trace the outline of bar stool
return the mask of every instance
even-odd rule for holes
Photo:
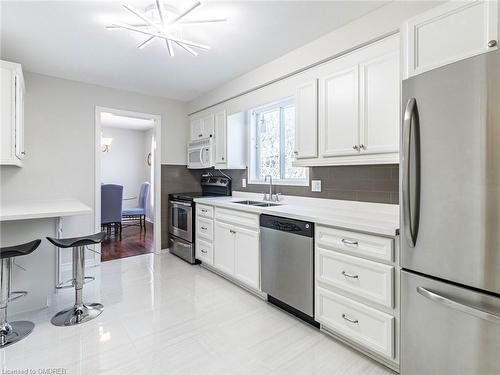
[[[21,340],[29,335],[34,329],[34,323],[29,321],[23,321],[7,322],[7,303],[27,295],[26,291],[17,291],[11,292],[11,270],[14,263],[14,258],[20,256],[24,256],[33,252],[40,244],[42,240],[38,239],[31,242],[15,246],[0,248],[0,337],[0,348],[7,346]]]
[[[86,280],[92,280],[95,278],[89,277],[85,277],[85,250],[86,246],[101,243],[106,237],[106,232],[100,232],[93,235],[73,238],[60,239],[47,237],[48,240],[57,247],[62,248],[73,248],[72,265],[72,276],[71,283],[68,287],[75,287],[75,303],[73,307],[58,312],[51,320],[52,324],[58,326],[71,326],[83,323],[91,320],[99,316],[102,312],[104,307],[99,303],[83,303],[83,286]]]

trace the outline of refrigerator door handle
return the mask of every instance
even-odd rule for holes
[[[419,132],[417,108],[415,98],[411,98],[407,103],[404,117],[403,128],[403,170],[402,187],[403,209],[403,216],[405,235],[408,243],[411,247],[415,247],[418,232],[419,216],[420,194],[420,155]],[[413,192],[416,198],[412,201],[410,188],[413,188]],[[414,148],[414,160],[411,159],[412,143]],[[413,160],[414,174],[412,179],[411,166]],[[412,208],[412,203],[415,205]]]
[[[462,312],[493,323],[500,324],[500,316],[483,310],[479,308],[470,306],[460,302],[455,301],[451,299],[438,294],[423,287],[419,286],[416,289],[418,293],[432,301],[453,309],[457,310]]]

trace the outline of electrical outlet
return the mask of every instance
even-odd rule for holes
[[[312,180],[311,183],[311,191],[314,192],[321,192],[321,180]]]
[[[243,179],[242,180],[242,187],[245,188],[246,188],[247,184],[247,180],[245,178]]]

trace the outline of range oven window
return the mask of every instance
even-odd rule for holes
[[[188,231],[189,221],[189,211],[192,209],[189,207],[171,206],[171,213],[172,223],[173,227],[174,227],[183,231]]]

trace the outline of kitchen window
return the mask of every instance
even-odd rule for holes
[[[265,183],[265,176],[271,175],[275,184],[280,185],[290,185],[309,186],[308,168],[293,166],[295,145],[295,109],[293,100],[289,99],[251,110],[249,113],[250,119],[250,133],[251,147],[249,169],[249,183]]]

